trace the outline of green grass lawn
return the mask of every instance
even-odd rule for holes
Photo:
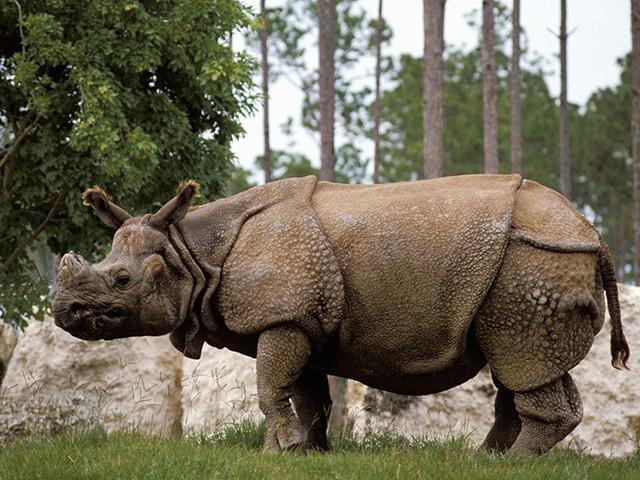
[[[264,434],[262,426],[240,425],[226,430],[208,439],[198,438],[166,439],[150,437],[134,432],[109,434],[99,431],[64,433],[48,438],[22,439],[0,448],[0,478],[13,480],[54,479],[210,479],[329,479],[333,478],[376,479],[414,478],[429,479],[530,479],[535,480],[564,479],[640,479],[640,453],[629,459],[600,459],[560,449],[542,457],[503,455],[495,456],[472,449],[463,437],[437,442],[424,439],[409,441],[386,434],[370,434],[359,440],[348,435],[334,441],[335,448],[331,454],[261,453],[260,445]]]

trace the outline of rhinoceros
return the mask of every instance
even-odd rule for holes
[[[187,357],[199,358],[204,342],[256,358],[259,405],[267,420],[266,449],[327,449],[327,419],[331,406],[327,374],[354,379],[376,388],[403,394],[421,395],[444,391],[471,379],[488,363],[497,389],[494,424],[482,445],[493,451],[545,452],[566,436],[582,419],[582,401],[568,371],[585,357],[604,321],[605,293],[611,320],[612,365],[624,369],[630,352],[623,333],[612,257],[597,230],[561,194],[517,175],[470,175],[404,183],[376,185],[344,185],[318,181],[313,177],[287,179],[260,186],[202,206],[189,207],[198,187],[192,180],[183,184],[176,195],[155,213],[133,218],[97,187],[87,190],[82,197],[102,222],[115,231],[111,253],[94,266],[72,251],[60,260],[59,285],[53,308],[56,325],[85,340],[170,334],[171,343]]]

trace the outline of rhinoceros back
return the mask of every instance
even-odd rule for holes
[[[339,328],[341,350],[350,352],[352,358],[360,358],[372,368],[385,368],[404,374],[418,374],[439,371],[452,364],[464,351],[470,325],[500,266],[507,243],[516,193],[521,183],[520,176],[471,175],[416,182],[369,186],[340,185],[320,182],[314,192],[312,205],[318,216],[323,231],[332,246],[342,272],[348,316]]]
[[[518,192],[513,212],[511,238],[518,239],[537,247],[560,252],[598,252],[600,248],[600,240],[598,232],[590,222],[579,212],[575,208],[568,199],[555,191],[530,180],[524,180]]]

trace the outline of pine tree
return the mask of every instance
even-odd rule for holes
[[[378,5],[378,16],[376,26],[375,44],[376,50],[375,85],[374,116],[374,157],[373,182],[378,184],[381,158],[380,145],[380,132],[381,112],[380,97],[381,75],[381,51],[383,23],[382,13],[383,7],[383,0],[379,0]]]
[[[424,60],[423,93],[423,173],[425,178],[434,178],[443,176],[444,166],[443,127],[443,92],[442,88],[443,76],[444,26],[444,20],[445,0],[424,0]]]
[[[521,33],[520,20],[520,0],[513,0],[512,21],[512,45],[511,68],[511,172],[516,173],[523,174],[522,155],[521,103],[521,94],[520,53],[520,37]]]
[[[265,0],[261,0],[261,15],[263,24],[260,30],[261,68],[263,105],[263,143],[264,147],[263,158],[263,166],[265,183],[270,182],[272,177],[271,158],[270,135],[269,108],[269,65],[268,42],[269,29],[268,22],[268,17],[266,9]]]
[[[495,59],[494,38],[494,0],[483,0],[482,48],[483,78],[484,145],[484,173],[498,173],[498,158],[497,129],[496,61]]]
[[[337,23],[336,0],[318,0],[317,8],[319,29],[319,55],[320,129],[321,163],[320,180],[335,181],[335,158],[334,137],[335,115],[335,56]]]
[[[635,230],[634,234],[635,254],[634,258],[635,276],[635,283],[640,286],[640,0],[631,0],[632,32],[632,104],[631,125],[633,168],[633,185],[635,209],[634,216],[634,224]]]
[[[569,128],[569,119],[567,95],[567,36],[568,38],[566,23],[566,0],[561,0],[561,13],[560,32],[559,36],[560,44],[561,82],[560,115],[560,153],[561,191],[567,198],[571,198],[572,192],[571,162],[570,155]]]

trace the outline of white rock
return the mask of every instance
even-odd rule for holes
[[[589,354],[571,373],[582,396],[584,407],[584,420],[562,444],[591,454],[621,456],[636,452],[640,443],[640,378],[637,373],[640,367],[640,288],[619,285],[623,323],[632,354],[629,365],[631,371],[618,371],[611,367],[609,327],[608,316],[604,327],[598,335]],[[430,396],[418,397],[412,402],[400,397],[403,403],[409,403],[403,408],[383,408],[372,412],[364,410],[365,405],[371,401],[380,403],[387,395],[353,381],[348,381],[346,397],[347,408],[357,431],[361,432],[370,429],[387,428],[408,437],[425,434],[443,438],[450,434],[468,433],[473,443],[480,444],[493,423],[493,404],[495,391],[488,370],[484,369],[480,374],[470,381],[451,390]]]
[[[7,324],[0,321],[0,381],[15,347],[17,341],[17,337],[15,328]]]
[[[258,422],[262,417],[258,407],[254,359],[223,349],[218,349],[204,345],[201,360],[183,359],[182,395],[182,428],[186,434],[207,434],[221,426],[248,420]]]
[[[152,434],[171,435],[180,433],[181,416],[180,389],[182,355],[172,347],[167,337],[143,337],[109,341],[88,342],[75,338],[54,325],[52,319],[48,318],[44,322],[33,321],[19,338],[2,383],[2,396],[9,397],[37,396],[39,406],[49,397],[54,404],[61,404],[61,392],[75,391],[98,405],[100,412],[96,413],[107,430],[133,427]]]

